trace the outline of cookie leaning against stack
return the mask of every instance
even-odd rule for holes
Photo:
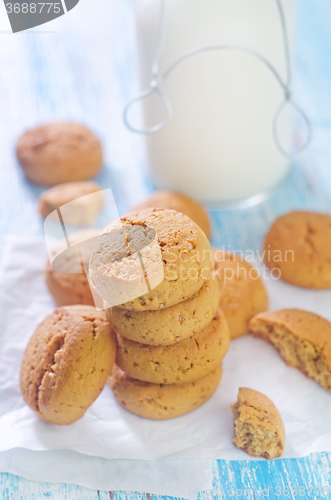
[[[112,369],[115,358],[116,342],[105,316],[104,311],[98,311],[92,306],[75,305],[58,308],[39,325],[30,340],[24,355],[21,367],[20,384],[23,398],[28,405],[44,420],[54,424],[63,425],[71,424],[81,418],[89,407],[100,394]]]
[[[144,295],[107,310],[107,316],[117,335],[117,348],[116,366],[110,378],[110,385],[119,403],[132,412],[145,418],[162,419],[177,417],[195,409],[209,399],[216,389],[222,374],[221,364],[229,346],[230,334],[223,313],[218,311],[219,291],[217,284],[210,277],[212,254],[210,245],[204,233],[192,220],[180,213],[165,209],[144,209],[127,215],[120,221],[128,235],[129,226],[137,225],[155,230],[164,268],[164,278],[161,283]],[[93,269],[93,262],[102,263],[102,274],[96,276],[103,287],[95,289],[101,294],[107,292],[107,280],[111,275],[113,263],[106,264],[106,255],[110,255],[107,237],[100,239],[91,257],[90,268]],[[117,276],[130,278],[130,272],[120,273],[122,259],[117,259],[114,268]],[[119,230],[118,222],[107,230]]]

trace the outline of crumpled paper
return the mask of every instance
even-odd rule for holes
[[[205,405],[184,416],[166,421],[150,421],[134,415],[118,405],[108,385],[82,419],[69,426],[56,426],[42,421],[23,401],[19,386],[20,365],[27,342],[37,326],[56,307],[44,283],[43,271],[47,255],[43,239],[21,239],[10,237],[7,242],[1,277],[0,302],[1,329],[0,334],[0,452],[22,448],[35,451],[67,450],[88,456],[111,460],[163,461],[161,468],[173,463],[173,458],[180,464],[191,463],[191,486],[205,488],[211,487],[211,466],[199,471],[202,487],[198,485],[194,464],[198,467],[200,459],[216,459],[245,460],[251,458],[232,444],[233,430],[233,418],[230,406],[235,402],[239,386],[246,386],[263,392],[272,399],[281,413],[286,430],[286,444],[283,458],[298,458],[313,452],[331,451],[331,394],[293,368],[287,367],[273,347],[261,340],[246,336],[232,342],[223,364],[223,376],[217,391]],[[313,311],[331,320],[331,291],[304,290],[268,277],[265,282],[270,300],[270,309],[296,307]],[[116,483],[123,484],[122,489],[136,489],[128,474],[117,472]],[[151,492],[151,480],[143,480],[140,473],[140,489]],[[68,471],[67,466],[62,476],[59,470],[59,480],[68,481]],[[73,464],[73,475],[79,475]],[[4,458],[0,453],[0,468]],[[92,484],[85,478],[85,486]],[[24,475],[22,465],[19,474]],[[92,488],[98,487],[93,482]]]

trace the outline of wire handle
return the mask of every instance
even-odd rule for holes
[[[310,120],[304,111],[293,101],[291,90],[292,75],[290,57],[287,27],[281,0],[275,0],[277,5],[282,29],[285,55],[287,77],[285,82],[275,67],[260,53],[248,47],[233,45],[209,45],[193,48],[183,53],[170,64],[163,74],[160,74],[159,68],[165,44],[165,34],[166,30],[165,13],[165,0],[160,0],[159,25],[159,36],[157,49],[152,68],[152,73],[153,77],[148,88],[142,91],[128,102],[124,108],[123,119],[126,126],[132,132],[140,134],[152,134],[160,131],[168,125],[173,115],[172,107],[168,99],[160,88],[160,85],[181,62],[193,56],[202,52],[223,50],[236,51],[248,54],[260,60],[273,74],[284,92],[284,99],[276,111],[273,121],[272,131],[276,146],[280,153],[284,156],[291,159],[297,159],[304,155],[309,147],[312,139],[312,128]],[[278,121],[282,111],[287,103],[302,117],[307,129],[307,136],[305,142],[297,152],[293,154],[286,152],[281,145],[278,134]],[[155,93],[157,94],[165,109],[165,118],[159,123],[148,128],[139,129],[131,125],[128,118],[128,114],[132,105]]]

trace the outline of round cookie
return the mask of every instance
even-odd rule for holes
[[[247,262],[239,256],[233,253],[221,250],[214,250],[213,274],[215,279],[219,282],[220,290],[220,299],[219,306],[224,313],[229,326],[231,337],[233,339],[249,333],[249,322],[251,318],[257,314],[266,310],[268,306],[268,297],[263,283],[256,270]]]
[[[128,214],[106,228],[99,238],[90,260],[90,277],[94,287],[101,297],[110,304],[115,290],[124,300],[131,292],[132,299],[116,303],[118,307],[135,311],[157,310],[169,307],[184,301],[196,293],[210,276],[211,272],[212,258],[209,241],[203,231],[188,217],[172,210],[150,208]],[[147,273],[150,284],[155,277],[158,285],[149,287],[151,291],[138,295],[139,287],[145,278]],[[142,255],[144,270],[137,257],[138,249]],[[148,238],[154,232],[152,243]]]
[[[264,248],[265,260],[268,266],[276,276],[294,285],[308,288],[321,289],[331,288],[331,263],[330,252],[331,230],[331,215],[302,211],[304,212],[291,212],[277,219],[271,227],[265,239]]]
[[[95,183],[90,181],[82,181],[78,182],[70,182],[57,185],[45,191],[39,198],[39,202],[38,209],[41,216],[45,218],[61,207],[61,214],[66,225],[81,226],[92,226],[98,213],[100,212],[103,204],[103,197],[101,192],[101,187]],[[56,218],[58,221],[58,216],[56,211]]]
[[[21,368],[20,383],[23,399],[41,418],[51,423],[62,425],[70,424],[80,419],[101,392],[112,370],[116,352],[116,342],[105,316],[104,312],[98,312],[94,307],[78,305],[58,308],[39,325],[30,340],[24,355]]]
[[[175,384],[167,385],[144,382],[131,378],[115,365],[111,376],[109,380],[110,385],[116,398],[121,405],[128,410],[137,415],[145,418],[157,420],[163,420],[177,417],[186,414],[202,405],[213,395],[217,388],[222,375],[222,370],[221,365],[214,371],[210,373],[206,376],[196,381],[182,384]]]
[[[72,181],[82,181],[94,177],[102,167],[102,148],[99,140],[94,133],[84,126],[76,123],[66,122],[51,122],[29,130],[18,139],[16,146],[17,158],[27,178],[37,184],[50,186]]]
[[[134,342],[117,335],[117,347],[116,364],[129,376],[135,379],[158,384],[168,384],[192,382],[205,376],[219,366],[228,349],[230,341],[230,333],[223,313],[219,310],[208,326],[190,338],[175,345],[165,346],[149,346]]]
[[[45,278],[48,289],[57,305],[61,306],[78,304],[95,306],[93,298],[86,274],[84,273],[79,274],[73,273],[60,273],[52,269],[50,262],[48,262],[45,271]],[[70,266],[70,260],[68,260],[68,266]]]
[[[283,452],[285,443],[285,431],[281,416],[274,404],[268,397],[261,393],[252,389],[246,388],[240,388],[237,401],[232,407],[235,420],[235,437],[233,441],[236,446],[252,456],[260,456],[268,459],[272,459],[281,456]]]
[[[209,216],[202,205],[188,196],[178,193],[170,191],[158,191],[140,203],[133,208],[132,211],[140,210],[151,207],[158,208],[164,208],[171,209],[186,215],[196,223],[205,233],[209,239],[211,231]]]
[[[200,331],[210,323],[210,319],[214,317],[218,308],[220,294],[217,281],[213,279],[208,279],[203,285],[197,293],[187,300],[169,308],[152,311],[137,312],[114,307],[107,310],[107,317],[110,323],[119,334],[130,340],[144,344],[156,346],[164,346],[174,344],[182,341],[190,337]]]
[[[47,286],[56,304],[60,306],[79,304],[95,306],[91,290],[86,273],[82,271],[81,263],[78,259],[77,251],[73,245],[70,249],[65,251],[61,260],[61,266],[60,270],[53,269],[50,261],[47,262],[45,270],[45,278]],[[89,257],[95,244],[96,237],[100,234],[100,230],[87,230],[75,233],[71,238],[71,244],[74,244],[76,240],[79,241],[85,240],[80,246],[84,245],[83,258],[84,269],[88,265]],[[57,255],[68,247],[64,242],[60,242],[53,250],[53,254]]]

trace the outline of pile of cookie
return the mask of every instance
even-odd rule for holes
[[[148,208],[133,212],[121,218],[121,226],[129,236],[126,240],[130,250],[137,249],[137,239],[142,240],[141,231],[132,233],[132,228],[153,228],[157,234],[158,245],[161,250],[160,261],[164,270],[164,279],[154,288],[147,293],[107,310],[108,319],[116,333],[117,339],[116,364],[109,382],[119,403],[129,410],[143,417],[155,419],[172,418],[187,413],[204,403],[215,391],[221,378],[222,371],[221,364],[229,346],[230,334],[224,315],[219,308],[219,286],[211,276],[212,260],[212,251],[206,235],[193,221],[183,214],[167,209]],[[107,300],[107,292],[115,286],[114,277],[117,260],[113,260],[107,251],[107,263],[101,267],[100,261],[109,247],[109,239],[116,227],[113,223],[100,236],[91,257],[90,268],[93,283],[99,293]],[[132,276],[123,276],[124,264],[122,260],[121,277],[125,282],[125,292]],[[148,272],[147,255],[145,268]],[[101,268],[101,280],[98,275]],[[116,249],[120,246],[117,240]]]
[[[212,276],[212,251],[206,235],[193,221],[183,214],[167,209],[146,209],[133,212],[110,225],[98,238],[90,259],[91,282],[106,299],[114,295],[115,280],[123,281],[126,292],[130,277],[125,275],[125,256],[129,249],[134,250],[142,239],[142,232],[153,230],[157,233],[157,247],[160,251],[160,262],[165,274],[158,285],[143,295],[136,290],[134,299],[109,309],[98,312],[95,307],[83,305],[64,306],[59,308],[39,326],[30,341],[23,360],[21,372],[21,386],[24,399],[43,419],[55,424],[69,424],[80,418],[100,393],[109,377],[110,385],[120,404],[140,416],[153,419],[166,419],[185,414],[200,406],[215,392],[222,375],[222,361],[229,347],[230,334],[225,317],[219,307],[220,294],[218,283]],[[113,243],[114,233],[118,239],[125,235],[121,243],[116,241],[116,250],[122,258],[113,259],[110,251],[109,240]],[[59,296],[61,301],[68,300],[67,292]],[[120,261],[120,272],[118,276],[114,270]],[[135,268],[128,266],[129,274]],[[68,267],[71,262],[69,252]],[[118,223],[121,231],[117,232]]]
[[[90,267],[89,276],[75,268],[74,254],[65,251],[61,273],[48,263],[46,269],[46,280],[49,290],[59,307],[41,323],[31,338],[22,361],[21,387],[24,400],[44,420],[57,424],[69,424],[78,420],[98,396],[108,380],[118,402],[133,413],[151,419],[173,418],[193,410],[209,399],[217,387],[222,375],[222,363],[231,339],[250,333],[271,343],[288,365],[296,368],[331,392],[331,322],[311,312],[295,309],[267,312],[268,297],[262,281],[243,258],[224,249],[212,251],[209,243],[210,227],[208,216],[200,204],[182,194],[160,191],[104,230],[99,238],[94,231],[75,235],[78,241],[89,241],[83,267]],[[102,197],[85,198],[101,191],[99,186],[87,180],[98,172],[102,163],[101,143],[88,129],[76,124],[46,124],[28,132],[17,142],[17,157],[27,177],[38,184],[54,186],[41,196],[39,206],[40,215],[47,217],[64,205],[73,203],[74,210],[65,213],[73,225],[91,225],[102,206]],[[328,243],[331,238],[331,215],[306,212],[293,212],[277,219],[265,238],[264,259],[271,272],[293,285],[314,289],[331,288],[331,262]],[[272,402],[264,395],[248,388],[240,388],[237,402],[232,408],[235,419],[235,444],[250,454],[270,459],[281,455],[284,449],[285,433],[280,414]],[[93,297],[97,292],[110,307],[105,311],[96,311]],[[114,254],[109,250],[113,235],[120,241]]]

